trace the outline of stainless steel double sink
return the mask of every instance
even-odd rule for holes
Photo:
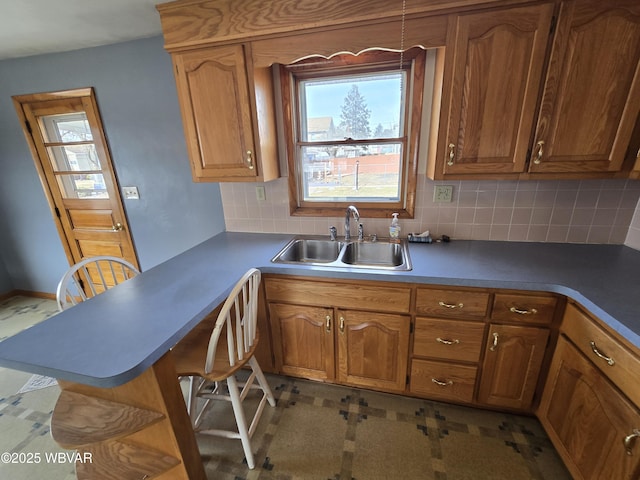
[[[333,241],[322,237],[296,236],[279,252],[272,258],[271,262],[280,263],[332,267],[377,269],[401,271],[408,271],[412,269],[408,246],[405,240],[400,240],[399,243],[384,239],[373,241],[350,241],[346,242],[338,240]]]

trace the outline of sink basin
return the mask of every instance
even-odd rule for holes
[[[298,237],[294,238],[279,252],[270,260],[275,263],[282,263],[315,266],[376,269],[388,270],[407,271],[412,269],[407,243],[403,240],[399,243],[383,239],[375,241],[358,241],[346,242],[329,240],[324,237]]]
[[[336,261],[343,246],[343,242],[317,239],[300,239],[298,238],[289,243],[277,256],[272,259],[273,262],[290,263],[328,263]]]
[[[349,265],[366,265],[376,267],[396,267],[400,266],[405,262],[403,248],[402,244],[385,242],[352,242],[347,245],[341,261]]]

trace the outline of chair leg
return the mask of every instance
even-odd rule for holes
[[[253,454],[251,448],[246,419],[245,416],[236,379],[233,375],[227,378],[228,389],[236,420],[236,423],[249,469],[254,469],[255,465]]]
[[[249,361],[250,366],[255,374],[259,384],[265,395],[271,407],[275,407],[276,405],[275,399],[262,370],[256,358],[252,357]]]
[[[194,376],[189,376],[189,389],[187,405],[188,412],[193,426],[195,426],[195,422],[197,411],[197,398],[199,378]]]

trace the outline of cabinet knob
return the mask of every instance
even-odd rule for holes
[[[254,167],[253,162],[252,155],[252,151],[250,150],[247,151],[246,161],[250,170],[253,170]]]
[[[119,222],[112,226],[112,230],[115,232],[120,231],[122,231],[124,228],[123,224],[121,224]]]
[[[534,164],[540,164],[543,156],[543,151],[544,141],[541,141],[537,142],[536,147],[538,150],[536,157],[534,160]]]

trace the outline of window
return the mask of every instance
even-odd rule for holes
[[[287,148],[292,215],[342,215],[348,204],[356,203],[362,214],[371,217],[388,216],[390,211],[398,211],[409,217],[413,216],[417,159],[417,147],[420,125],[425,52],[419,47],[406,52],[370,51],[358,55],[342,54],[328,59],[313,57],[282,68],[285,129]]]
[[[61,192],[64,198],[109,198],[98,154],[89,122],[85,112],[75,112],[44,116],[40,117],[43,132],[53,171],[60,187]]]

